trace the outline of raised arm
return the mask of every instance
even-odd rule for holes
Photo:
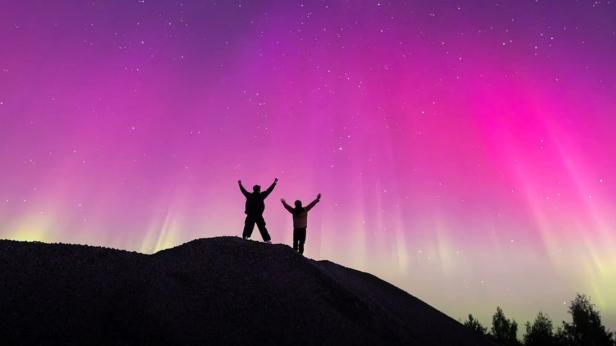
[[[264,198],[268,196],[274,189],[278,181],[278,178],[276,178],[272,184],[267,190],[263,192],[263,196]]]
[[[305,207],[306,211],[308,211],[314,207],[319,201],[320,203],[321,194],[318,194],[317,198],[312,202],[308,205]]]
[[[286,210],[292,213],[293,212],[293,208],[289,205],[288,205],[284,199],[281,199],[281,201],[283,205]]]
[[[250,194],[243,186],[241,180],[238,180],[239,187],[242,193],[245,197],[249,197],[250,195]]]

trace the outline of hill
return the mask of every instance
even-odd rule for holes
[[[328,261],[314,261],[298,255],[288,246],[264,244],[233,237],[221,237],[195,240],[177,247],[150,255],[91,246],[0,241],[0,339],[4,345],[264,345],[492,345],[488,341],[474,334],[459,323],[407,293],[369,274],[343,267]]]

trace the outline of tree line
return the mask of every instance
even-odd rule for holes
[[[521,341],[517,338],[518,325],[515,320],[507,318],[499,306],[492,318],[492,325],[488,331],[471,313],[463,324],[477,333],[487,336],[498,344],[506,346],[616,346],[616,335],[610,331],[603,325],[600,314],[588,296],[579,294],[569,303],[568,312],[571,318],[570,322],[563,321],[559,327],[555,327],[547,314],[539,312],[534,321],[525,323],[525,332]]]

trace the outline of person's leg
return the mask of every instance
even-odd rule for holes
[[[304,249],[304,245],[306,238],[306,228],[302,228],[304,229],[299,229],[298,240],[298,252],[303,255]]]
[[[245,223],[243,233],[243,238],[246,239],[250,238],[251,235],[254,228],[255,222],[254,218],[247,216],[245,220]]]
[[[270,235],[269,234],[266,228],[266,224],[263,218],[264,217],[261,217],[256,219],[256,223],[259,230],[263,239],[263,241],[267,242],[271,241]]]
[[[294,229],[293,234],[293,248],[295,251],[299,251],[299,246],[298,233],[298,229]]]

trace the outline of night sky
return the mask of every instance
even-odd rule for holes
[[[498,304],[520,323],[532,318],[541,309],[558,322],[566,317],[566,304],[577,292],[589,294],[612,329],[616,324],[616,1],[565,0],[441,1],[168,1],[0,0],[0,238],[100,245],[150,253],[200,237],[242,234],[244,200],[236,184],[268,186],[276,176],[281,181],[268,200],[265,215],[274,243],[291,243],[293,222],[278,200],[302,199],[306,203],[322,192],[322,202],[310,212],[306,256],[326,259],[372,273],[399,286],[457,319],[475,313],[486,323]]]

